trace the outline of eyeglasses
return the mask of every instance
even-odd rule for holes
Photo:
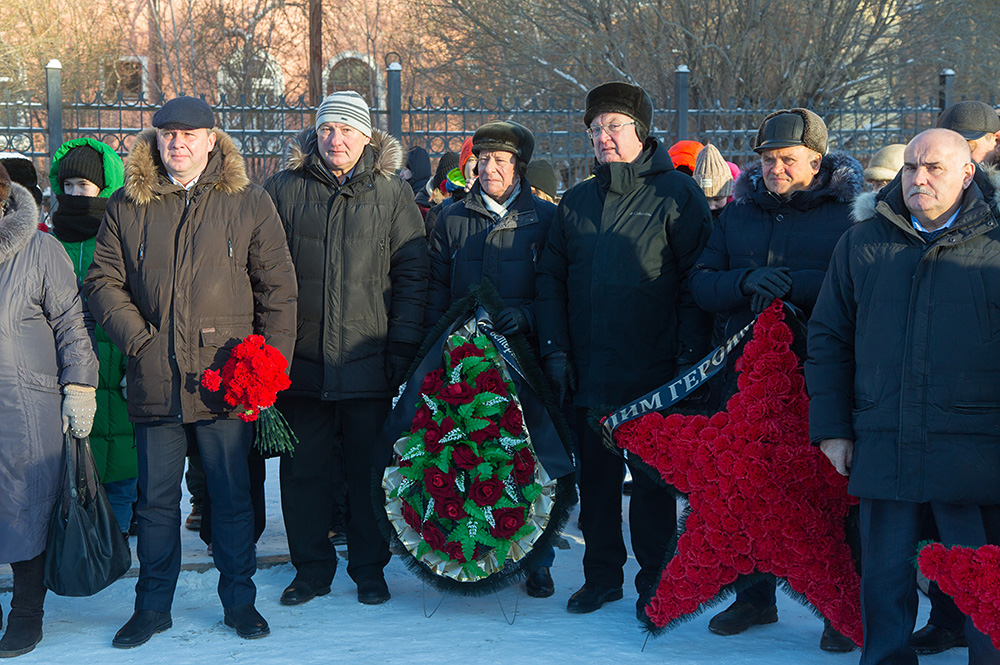
[[[587,136],[592,139],[599,137],[603,131],[611,137],[617,136],[625,127],[635,125],[635,122],[630,122],[628,123],[612,123],[604,126],[595,124],[587,129]]]

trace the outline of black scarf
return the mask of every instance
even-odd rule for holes
[[[94,237],[97,233],[104,216],[108,199],[99,197],[68,196],[64,194],[57,195],[58,206],[52,215],[53,234],[61,241],[70,242],[80,242]]]

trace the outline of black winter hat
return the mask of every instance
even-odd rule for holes
[[[608,82],[593,89],[587,94],[584,123],[589,128],[594,117],[603,113],[621,113],[630,117],[636,121],[636,132],[640,141],[644,141],[648,135],[653,121],[653,106],[649,95],[640,87],[624,82]]]
[[[828,132],[824,121],[814,112],[804,108],[793,108],[776,111],[765,117],[758,130],[753,150],[759,154],[765,150],[775,149],[803,145],[823,155],[827,153]]]
[[[180,96],[166,102],[153,116],[152,123],[154,128],[165,129],[194,129],[203,128],[210,129],[215,126],[214,116],[211,108],[203,99],[187,96]]]
[[[949,129],[958,133],[968,140],[976,140],[989,133],[1000,131],[1000,118],[995,110],[987,104],[979,101],[971,100],[965,100],[952,105],[942,111],[936,122],[934,127]]]
[[[38,205],[42,204],[43,194],[38,185],[38,176],[35,166],[31,159],[19,153],[9,152],[0,154],[0,164],[5,168],[10,180],[23,186],[30,192]]]
[[[517,156],[522,168],[529,163],[534,149],[535,141],[533,134],[530,129],[516,122],[510,121],[499,121],[485,124],[477,129],[473,136],[472,151],[477,158],[482,150],[500,150],[510,152]]]
[[[459,163],[459,154],[450,151],[443,154],[439,160],[433,177],[430,182],[433,188],[439,188],[446,178],[448,173],[453,169],[458,167]]]
[[[553,199],[557,198],[558,192],[558,180],[554,169],[551,163],[545,160],[536,160],[529,164],[525,175],[530,185],[542,191]]]
[[[103,190],[106,185],[102,155],[96,150],[89,146],[82,145],[74,148],[65,154],[59,162],[59,182],[64,183],[67,179],[76,177],[84,178]]]

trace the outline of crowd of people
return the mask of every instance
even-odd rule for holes
[[[559,174],[548,161],[534,160],[535,136],[516,121],[488,122],[432,168],[428,154],[373,127],[367,102],[357,92],[333,92],[316,109],[314,125],[292,140],[283,169],[260,187],[249,180],[242,155],[203,100],[182,96],[164,103],[123,160],[103,142],[71,139],[56,151],[49,176],[57,206],[40,233],[38,179],[29,161],[4,154],[0,172],[0,392],[0,494],[0,562],[11,563],[14,587],[0,657],[27,654],[42,640],[46,532],[62,490],[63,433],[90,438],[101,481],[125,539],[133,531],[140,565],[133,613],[111,641],[116,648],[138,647],[172,626],[171,607],[180,567],[181,488],[186,458],[194,508],[185,525],[201,529],[217,567],[224,623],[245,639],[265,637],[271,629],[255,607],[255,549],[263,524],[263,457],[252,447],[253,427],[198,382],[204,369],[218,369],[240,339],[258,333],[290,360],[291,387],[277,401],[299,443],[280,460],[281,503],[294,575],[279,600],[297,606],[329,593],[338,565],[336,542],[350,548],[347,570],[362,604],[382,604],[392,597],[382,572],[392,554],[377,524],[369,479],[391,461],[373,455],[373,444],[428,330],[474,285],[488,279],[504,303],[492,324],[501,335],[525,335],[573,429],[584,540],[583,585],[568,598],[567,611],[587,614],[624,597],[625,546],[621,526],[624,459],[608,450],[587,421],[591,410],[626,403],[691,368],[713,347],[780,298],[809,333],[805,371],[810,399],[810,435],[859,499],[864,665],[916,663],[917,655],[968,645],[970,663],[1000,663],[1000,653],[934,584],[930,623],[914,633],[917,601],[913,551],[922,538],[975,547],[1000,540],[1000,407],[1000,300],[998,158],[1000,115],[986,104],[966,100],[943,111],[935,128],[877,152],[866,168],[845,152],[830,151],[823,118],[801,107],[765,116],[753,142],[758,158],[740,168],[713,146],[685,140],[668,147],[653,135],[653,103],[640,86],[612,81],[588,92],[584,120],[595,155],[593,176],[559,194]],[[639,571],[634,581],[637,616],[642,622],[677,530],[676,500],[662,485],[638,471],[631,484],[629,528]],[[710,620],[709,630],[727,636],[778,620],[773,577],[740,589],[733,604]],[[732,365],[712,387],[688,398],[705,413],[720,409],[736,387]],[[526,592],[540,599],[554,594],[551,548],[528,573]],[[850,651],[855,645],[826,622],[819,645],[827,651]]]

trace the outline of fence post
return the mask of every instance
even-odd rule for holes
[[[689,69],[687,65],[679,65],[675,71],[675,98],[677,121],[677,134],[676,138],[678,141],[688,139],[689,85]]]
[[[955,71],[949,68],[943,70],[939,77],[940,88],[939,91],[939,106],[942,111],[953,104],[953,92]]]
[[[398,61],[394,61],[387,64],[388,86],[388,95],[389,133],[397,139],[402,141],[402,120],[401,77],[402,66]]]
[[[55,59],[51,59],[46,66],[48,137],[48,155],[51,160],[55,152],[61,145],[63,141],[63,130],[61,76],[61,63]]]

